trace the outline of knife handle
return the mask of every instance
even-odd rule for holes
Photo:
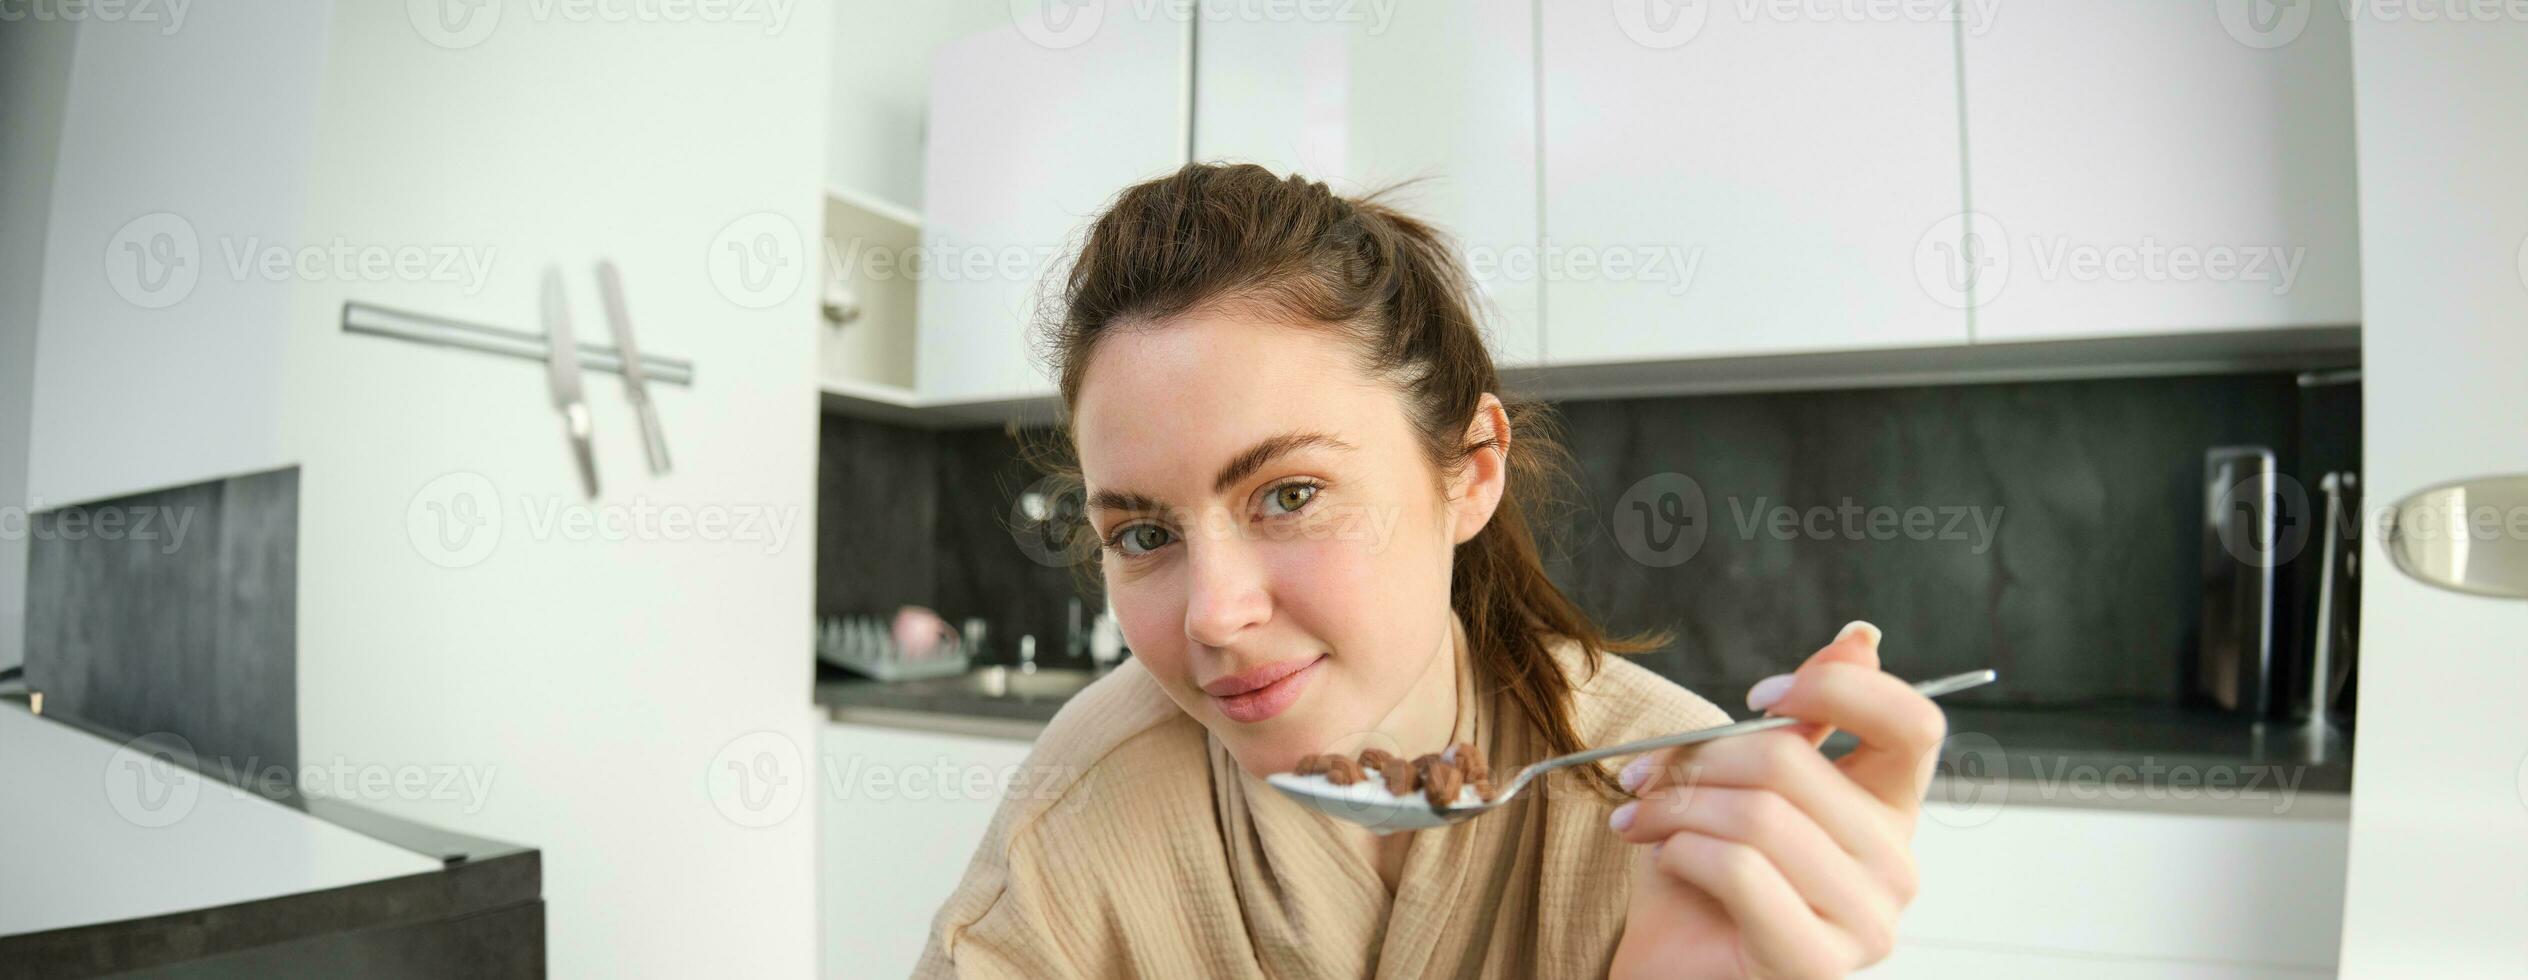
[[[662,428],[655,407],[651,401],[645,398],[637,403],[640,426],[650,471],[655,475],[665,475],[671,471],[671,463]]]
[[[583,488],[588,498],[594,501],[599,495],[599,486],[593,454],[593,418],[584,402],[574,402],[564,408],[566,431],[570,439]]]

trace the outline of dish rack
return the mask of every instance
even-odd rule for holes
[[[925,657],[909,657],[894,640],[889,620],[869,616],[827,617],[819,626],[816,647],[818,660],[882,681],[906,681],[957,675],[969,670],[971,657],[959,637],[949,637]]]

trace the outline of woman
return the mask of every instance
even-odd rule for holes
[[[1726,722],[1712,704],[1608,652],[1637,652],[1646,643],[1608,638],[1546,579],[1522,509],[1546,489],[1552,448],[1533,409],[1506,403],[1471,309],[1466,276],[1431,228],[1372,200],[1344,200],[1317,183],[1247,165],[1194,165],[1126,190],[1094,227],[1074,265],[1049,342],[1101,575],[1134,658],[1066,705],[1033,748],[1030,787],[1011,793],[932,932],[920,973],[944,976],[1513,976],[1832,977],[1883,958],[1916,879],[1908,842],[1945,721],[1930,702],[1878,668],[1876,628],[1855,622],[1794,672],[1755,684],[1748,705],[1811,722],[1540,782],[1503,810],[1447,828],[1381,836],[1298,807],[1261,781],[1312,754],[1379,747],[1408,758],[1469,742],[1503,771],[1561,752]],[[1833,727],[1856,733],[1861,748],[1832,762],[1814,748]]]

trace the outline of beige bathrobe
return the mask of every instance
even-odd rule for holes
[[[1634,863],[1632,850],[1605,825],[1613,806],[1570,779],[1539,780],[1503,811],[1443,829],[1415,832],[1393,896],[1364,857],[1335,835],[1332,819],[1291,802],[1240,768],[1202,726],[1176,706],[1137,662],[1129,662],[1066,704],[1033,748],[1025,777],[1010,791],[956,891],[935,918],[917,977],[1083,977],[1598,977],[1606,974],[1622,932]],[[1728,716],[1708,702],[1620,657],[1609,655],[1595,677],[1582,680],[1574,702],[1576,726],[1587,744],[1601,745],[1726,722]],[[1474,741],[1502,776],[1546,753],[1507,700],[1479,691],[1466,661],[1462,623],[1458,627],[1458,715],[1454,740]],[[1576,642],[1562,641],[1555,654],[1576,680],[1581,671]]]

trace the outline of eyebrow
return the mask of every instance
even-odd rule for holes
[[[1225,492],[1276,459],[1307,448],[1322,448],[1349,452],[1356,447],[1338,438],[1321,432],[1295,431],[1267,438],[1237,454],[1215,476],[1212,488],[1215,493]],[[1134,512],[1165,512],[1170,509],[1165,503],[1147,494],[1102,488],[1088,495],[1087,504],[1091,510],[1114,510]]]

